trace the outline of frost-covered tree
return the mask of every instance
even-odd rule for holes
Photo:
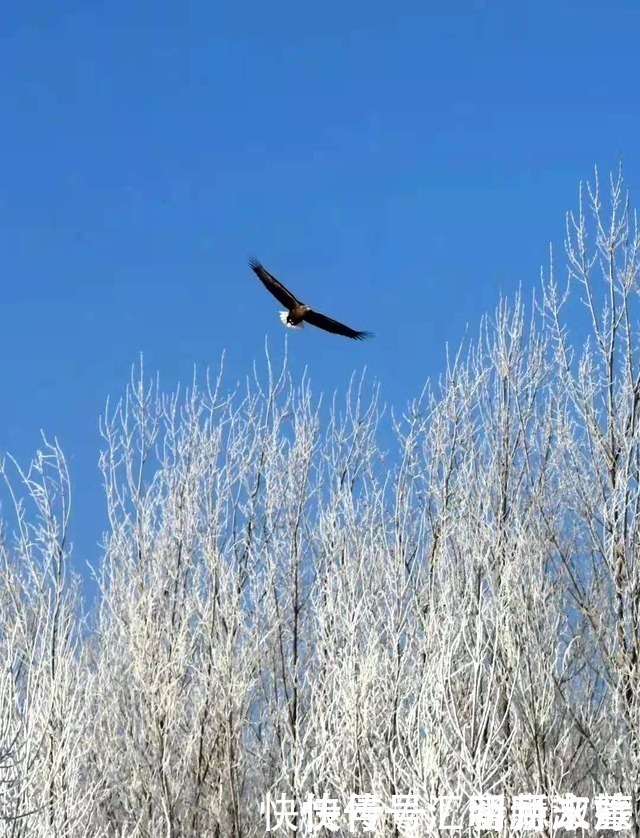
[[[372,794],[386,807],[410,791],[423,801],[459,796],[462,819],[474,795],[596,795],[622,793],[633,798],[632,834],[640,836],[640,516],[640,365],[637,316],[640,238],[620,174],[611,179],[605,203],[597,178],[580,192],[579,210],[567,217],[567,282],[553,265],[530,307],[518,296],[482,320],[477,339],[450,358],[440,379],[400,412],[382,405],[377,386],[355,378],[346,397],[323,404],[306,378],[294,381],[285,360],[230,391],[219,378],[167,395],[139,370],[120,401],[103,416],[101,460],[109,525],[96,578],[100,593],[95,611],[83,615],[69,561],[70,486],[60,447],[47,444],[25,473],[8,460],[0,546],[0,833],[9,836],[138,836],[250,838],[266,831],[259,804],[268,792],[298,802],[328,792],[344,810],[353,794]],[[403,835],[388,812],[378,819],[377,835]],[[577,301],[586,319],[569,313]]]

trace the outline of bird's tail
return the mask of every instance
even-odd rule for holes
[[[280,311],[279,316],[282,322],[285,326],[289,328],[300,329],[304,327],[304,323],[302,322],[296,325],[289,323],[287,319],[289,314],[289,311]]]

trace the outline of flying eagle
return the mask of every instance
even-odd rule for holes
[[[250,259],[249,265],[267,289],[288,311],[280,311],[280,318],[285,326],[293,328],[302,328],[306,322],[331,333],[345,336],[352,339],[361,340],[373,336],[371,332],[355,330],[335,320],[315,311],[295,298],[293,294],[289,291],[255,259]]]

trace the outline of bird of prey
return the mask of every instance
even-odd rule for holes
[[[355,330],[333,319],[315,311],[310,307],[302,303],[256,260],[251,258],[249,265],[267,289],[288,310],[280,312],[280,318],[285,326],[293,328],[302,328],[305,322],[329,332],[353,339],[360,340],[373,336],[371,332]]]

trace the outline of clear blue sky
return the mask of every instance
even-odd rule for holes
[[[381,380],[383,397],[399,407],[443,367],[446,342],[457,347],[469,322],[473,333],[482,312],[494,307],[499,293],[535,285],[551,239],[562,242],[565,209],[575,207],[578,181],[615,166],[621,152],[630,186],[640,186],[640,105],[637,79],[640,8],[636,2],[484,2],[380,2],[211,2],[26,0],[3,9],[0,37],[0,249],[2,259],[0,448],[25,462],[40,444],[39,428],[60,439],[73,471],[79,564],[96,559],[101,505],[97,421],[108,395],[118,398],[140,353],[168,387],[192,379],[193,366],[216,368],[224,349],[229,383],[244,377],[263,355],[266,335],[275,354],[281,354],[285,336],[275,300],[261,287],[245,263],[254,254],[306,302],[378,337],[372,342],[356,343],[308,328],[287,338],[294,373],[307,366],[316,392],[342,389],[355,368]]]

